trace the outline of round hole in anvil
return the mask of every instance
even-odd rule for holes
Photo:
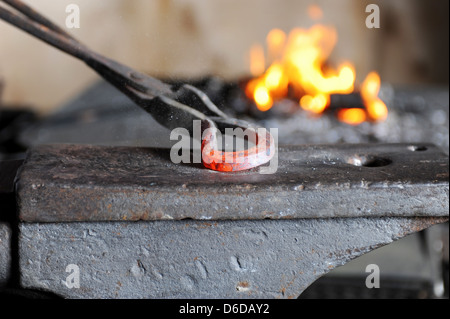
[[[409,148],[408,149],[411,151],[426,151],[428,148],[426,146],[422,146],[412,145],[407,147]]]
[[[350,157],[347,161],[347,163],[355,166],[364,167],[381,167],[386,166],[392,163],[392,160],[391,160],[387,158],[375,156],[366,156],[362,155],[364,156],[356,156]]]
[[[386,166],[392,163],[392,160],[385,158],[374,158],[364,163],[362,166],[367,167],[381,167]]]

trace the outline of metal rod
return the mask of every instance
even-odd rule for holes
[[[0,6],[0,18],[14,26],[15,26],[28,33],[53,46],[54,47],[82,60],[86,60],[90,58],[88,49],[80,43],[72,38],[68,38],[44,25],[42,25],[27,18],[19,15]]]
[[[14,0],[0,0],[6,3],[34,21],[45,26],[51,30],[64,36],[71,39],[75,40],[71,35],[61,28],[52,22],[24,3],[20,1]]]

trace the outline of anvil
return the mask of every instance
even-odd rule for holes
[[[65,298],[295,298],[321,275],[367,252],[435,224],[447,221],[449,204],[448,157],[432,144],[363,144],[278,146],[278,168],[275,174],[259,174],[258,169],[238,172],[220,172],[209,170],[198,164],[175,164],[170,161],[169,149],[75,145],[41,145],[30,150],[15,176],[15,197],[18,229],[17,256],[13,254],[11,262],[19,267],[19,285],[25,289],[37,289],[54,293]],[[68,271],[74,264],[78,270],[79,287],[70,286],[66,280],[73,274]]]

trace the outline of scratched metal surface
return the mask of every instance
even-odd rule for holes
[[[241,219],[285,219],[300,218],[418,216],[448,216],[449,200],[448,157],[432,145],[421,144],[414,147],[410,144],[369,144],[361,145],[349,144],[342,145],[284,146],[279,148],[278,159],[278,169],[275,174],[260,174],[258,169],[233,173],[222,173],[206,169],[199,164],[172,164],[167,149],[70,145],[45,145],[37,147],[29,153],[16,182],[20,220],[28,222],[113,221],[136,220],[178,220],[187,218],[204,220]]]
[[[7,284],[10,277],[11,267],[11,229],[9,224],[0,221],[0,287],[1,287]]]
[[[386,217],[382,218],[357,218],[273,220],[213,221],[182,221],[74,223],[20,223],[19,247],[21,276],[20,281],[22,287],[52,292],[64,298],[272,298],[297,298],[301,292],[319,277],[354,258],[407,235],[448,219],[444,217],[407,218]],[[66,283],[73,270],[65,271],[69,264],[78,266],[80,287],[69,288]]]

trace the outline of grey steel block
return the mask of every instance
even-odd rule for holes
[[[10,277],[11,267],[11,230],[9,224],[0,222],[0,287],[4,286],[8,281]]]
[[[40,146],[30,151],[18,176],[16,185],[20,222],[19,251],[21,285],[25,288],[46,290],[67,298],[295,298],[318,277],[356,257],[411,233],[448,220],[448,157],[432,145],[379,144],[375,145],[338,145],[288,146],[279,148],[279,164],[276,174],[264,175],[255,170],[232,173],[223,173],[207,170],[200,165],[174,164],[169,159],[169,150],[162,149],[71,145]]]
[[[66,298],[295,298],[318,277],[360,255],[408,234],[444,221],[449,218],[419,218],[386,217],[382,218],[331,218],[325,219],[213,221],[146,221],[128,222],[20,223],[20,257],[21,285],[26,288],[39,289],[53,292]]]

